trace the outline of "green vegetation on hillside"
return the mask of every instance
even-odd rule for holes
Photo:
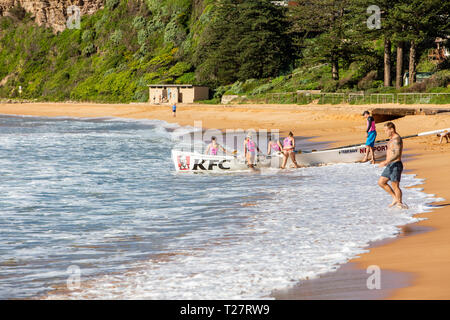
[[[190,62],[192,35],[189,30],[196,18],[190,0],[148,0],[144,2],[137,0],[108,0],[104,9],[91,16],[83,16],[80,29],[68,29],[56,35],[51,30],[36,26],[29,16],[0,18],[0,80],[8,77],[6,84],[0,88],[0,97],[19,97],[18,86],[23,86],[20,98],[46,100],[68,100],[112,102],[148,101],[147,85],[154,83],[189,83],[195,81],[195,70]]]
[[[437,0],[402,0],[377,2],[382,12],[380,29],[369,29],[366,24],[368,17],[367,9],[372,3],[368,0],[322,0],[300,1],[298,6],[287,8],[275,6],[267,0],[105,0],[105,8],[90,16],[82,16],[81,29],[69,29],[57,34],[50,30],[36,25],[30,16],[20,7],[13,8],[7,17],[0,17],[0,98],[35,99],[45,101],[61,101],[66,100],[108,102],[148,101],[148,84],[165,83],[209,85],[213,90],[214,99],[209,102],[217,102],[223,94],[236,94],[257,97],[270,93],[320,89],[326,92],[347,92],[364,91],[369,93],[410,92],[449,92],[449,59],[440,63],[430,62],[427,51],[435,47],[434,39],[449,35],[449,13],[450,3]],[[436,72],[432,78],[423,83],[414,83],[416,72]],[[407,87],[400,87],[404,71],[410,71],[412,84]]]

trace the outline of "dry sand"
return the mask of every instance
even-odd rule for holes
[[[0,104],[0,114],[30,115],[54,117],[58,116],[81,117],[113,117],[157,119],[193,126],[195,121],[202,120],[204,128],[225,129],[279,129],[283,134],[293,130],[294,135],[314,137],[315,141],[332,141],[333,146],[338,146],[362,142],[365,138],[365,122],[361,115],[363,110],[378,108],[420,108],[425,106],[376,105],[364,106],[334,105],[310,105],[306,106],[286,105],[265,105],[261,106],[249,105],[225,106],[193,105],[178,105],[177,118],[172,117],[171,106],[152,106],[144,104],[110,105],[74,103],[38,103],[34,104]],[[442,207],[432,212],[418,215],[429,219],[404,228],[404,235],[398,239],[370,249],[370,252],[352,261],[352,266],[364,270],[370,265],[378,265],[382,270],[412,274],[410,285],[390,292],[390,299],[450,299],[450,253],[450,143],[440,145],[436,135],[405,140],[404,161],[407,172],[416,173],[419,178],[425,178],[424,191],[446,199],[443,203],[436,203]],[[410,135],[420,132],[450,127],[450,112],[434,115],[419,115],[407,116],[393,121],[401,135]],[[432,231],[407,236],[409,230],[418,229],[431,226]],[[378,124],[379,139],[385,139],[381,124]],[[426,106],[426,108],[450,108],[448,105]],[[304,297],[291,292],[291,300]]]

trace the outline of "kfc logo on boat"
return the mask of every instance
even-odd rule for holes
[[[178,156],[178,166],[180,171],[182,171],[189,170],[190,164],[190,156],[184,156],[186,157]]]

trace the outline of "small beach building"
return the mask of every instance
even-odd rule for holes
[[[151,104],[172,103],[193,103],[196,101],[209,99],[209,88],[207,87],[190,85],[190,84],[183,85],[163,84],[158,84],[154,85],[149,85],[149,101]]]
[[[419,83],[420,83],[426,80],[427,79],[432,77],[433,73],[434,72],[416,72],[416,82]],[[408,86],[409,84],[409,72],[405,72],[403,78],[403,86]]]

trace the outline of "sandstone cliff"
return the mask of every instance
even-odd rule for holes
[[[67,8],[72,5],[75,5],[79,7],[82,15],[91,14],[102,8],[105,0],[0,0],[0,15],[7,15],[9,9],[19,5],[32,15],[37,23],[51,28],[56,32],[64,30],[66,28],[67,14]]]

